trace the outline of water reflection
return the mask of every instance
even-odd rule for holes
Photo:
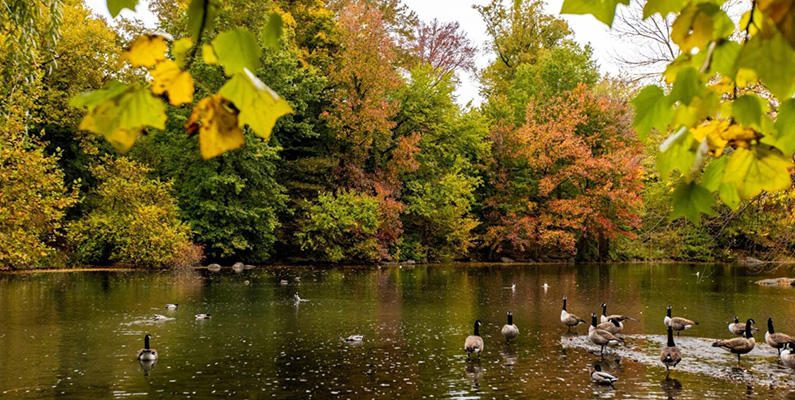
[[[725,318],[737,314],[763,320],[770,315],[780,321],[782,332],[795,332],[795,322],[784,317],[795,311],[786,288],[757,286],[749,282],[761,273],[724,265],[706,266],[671,265],[531,266],[479,265],[470,267],[417,265],[412,268],[284,268],[175,272],[99,272],[64,274],[0,275],[0,360],[26,360],[0,363],[0,392],[31,399],[108,397],[100,388],[123,394],[145,393],[186,394],[199,398],[221,395],[239,398],[300,397],[392,398],[397,397],[571,398],[602,397],[700,399],[742,397],[751,386],[754,396],[779,398],[795,388],[791,373],[764,343],[743,358],[743,368],[733,370],[737,360],[710,345],[715,338],[727,337]],[[559,318],[561,297],[567,296],[578,313],[596,309],[604,302],[628,315],[640,316],[641,322],[625,326],[627,345],[598,356],[598,349],[581,333],[567,333]],[[658,359],[666,338],[662,321],[666,304],[674,304],[700,323],[698,330],[687,330],[677,342],[686,358],[676,369],[676,380],[660,382],[666,371]],[[129,354],[140,347],[140,338],[149,330],[156,334],[161,366],[132,365]],[[481,334],[486,346],[481,360],[463,364],[462,345],[476,319],[482,320]],[[596,362],[619,379],[615,389],[592,387],[587,369]],[[521,335],[508,347],[500,333],[508,308],[521,328]],[[340,343],[351,334],[363,334],[367,342]],[[157,312],[173,319],[161,324],[150,319]],[[79,350],[83,341],[91,342],[91,357]],[[179,303],[179,309],[164,313],[165,303]],[[212,314],[211,320],[195,320],[198,313]],[[294,302],[296,291],[311,302]],[[671,284],[682,289],[672,294]],[[153,379],[142,379],[142,371]]]
[[[138,362],[143,372],[144,376],[148,376],[150,372],[154,369],[157,363],[157,360],[138,360]]]
[[[672,378],[667,378],[661,381],[661,387],[668,399],[675,399],[679,397],[683,390],[683,386],[679,380]]]

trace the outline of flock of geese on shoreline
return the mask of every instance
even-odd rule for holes
[[[625,321],[639,321],[634,318],[619,314],[607,315],[607,303],[601,303],[602,314],[598,323],[596,313],[591,313],[591,322],[587,336],[590,342],[600,347],[600,355],[604,354],[605,347],[625,345],[625,339],[617,335],[623,330]],[[667,343],[660,353],[660,361],[666,368],[666,379],[670,374],[670,368],[675,367],[682,361],[683,356],[681,350],[675,344],[673,332],[676,331],[678,337],[681,332],[696,326],[698,322],[680,317],[672,317],[672,308],[669,304],[663,321],[667,329]],[[739,322],[739,318],[734,315],[734,322],[728,325],[729,331],[740,337],[718,340],[712,343],[712,347],[719,347],[737,355],[738,363],[742,354],[746,354],[754,349],[756,342],[753,334],[759,330],[753,326],[756,322],[750,318],[744,323]],[[772,318],[768,318],[767,323],[768,330],[765,334],[765,342],[777,350],[781,361],[786,367],[795,368],[795,337],[783,333],[775,332]],[[468,361],[473,353],[480,357],[485,344],[479,334],[480,320],[475,322],[473,335],[466,338],[464,347]],[[587,323],[585,320],[567,311],[567,298],[563,296],[563,304],[559,320],[571,331],[581,324]],[[599,384],[611,385],[619,379],[603,370],[597,363],[591,373],[591,380]],[[508,310],[507,317],[508,321],[501,331],[508,345],[519,333],[519,329],[513,322],[513,313]]]

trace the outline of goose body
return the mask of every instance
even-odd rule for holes
[[[506,337],[506,343],[509,344],[511,339],[515,338],[519,335],[519,331],[517,326],[513,324],[513,319],[512,312],[508,310],[507,317],[507,324],[502,327],[501,331],[502,335]]]
[[[784,365],[791,368],[795,368],[795,343],[784,343],[783,349],[780,353],[780,359]]]
[[[594,369],[591,374],[591,378],[593,382],[606,385],[611,385],[619,379],[607,372],[603,372],[599,364],[594,365]]]
[[[638,322],[638,320],[634,318],[623,315],[614,314],[612,315],[606,315],[606,307],[607,307],[606,303],[602,303],[601,307],[603,312],[600,318],[600,323],[607,323],[610,319],[614,319],[619,322],[621,329],[623,329],[623,322],[628,320]]]
[[[791,336],[781,333],[777,333],[774,331],[772,317],[767,320],[768,330],[765,334],[765,339],[766,343],[772,347],[776,348],[779,354],[781,353],[781,349],[785,343],[791,342],[795,342],[795,338]]]
[[[156,321],[164,321],[169,319],[169,318],[163,315],[159,314],[154,314],[153,318],[152,319]]]
[[[570,332],[572,327],[575,327],[582,323],[585,323],[585,321],[577,316],[573,314],[567,313],[567,298],[563,296],[563,306],[561,311],[560,318],[561,322],[567,326]]]
[[[464,348],[467,353],[467,359],[469,359],[472,353],[477,353],[479,358],[485,344],[479,334],[479,326],[481,325],[481,321],[477,320],[474,325],[474,333],[466,338]]]
[[[599,329],[604,330],[614,335],[618,334],[622,330],[622,326],[620,322],[616,319],[610,318],[608,321],[600,324],[595,328]],[[590,332],[590,327],[589,330]]]
[[[195,317],[197,320],[202,319],[210,319],[211,314],[199,313],[201,314],[196,314]]]
[[[158,357],[158,352],[154,349],[150,348],[150,341],[151,335],[147,334],[144,339],[144,348],[139,350],[137,357],[138,360],[145,361],[155,361]]]
[[[745,337],[742,337],[725,340],[717,340],[711,345],[714,347],[720,347],[738,355],[738,362],[740,362],[740,355],[749,353],[754,348],[756,343],[751,328],[751,324],[755,323],[753,319],[748,319],[746,323],[746,328]]]
[[[738,336],[744,336],[745,332],[746,324],[739,322],[738,316],[734,316],[734,322],[729,324],[728,327],[729,331]],[[758,328],[752,326],[752,332],[757,332]]]
[[[698,322],[683,318],[679,317],[671,317],[671,307],[669,304],[667,307],[667,314],[664,320],[664,324],[671,327],[675,331],[677,331],[677,336],[679,336],[679,333],[684,330],[689,329],[698,324]]]
[[[165,308],[168,310],[176,310],[178,306],[178,304],[174,303],[168,303],[170,304],[166,304]]]
[[[624,340],[615,336],[611,333],[602,329],[598,329],[597,324],[597,318],[596,313],[592,313],[592,323],[589,329],[588,337],[591,342],[601,347],[600,354],[603,353],[605,346],[613,346],[623,344]]]
[[[666,367],[668,373],[670,373],[670,368],[675,366],[681,361],[682,357],[680,349],[676,346],[673,337],[673,329],[669,326],[667,329],[667,346],[663,349],[661,353],[660,360]]]

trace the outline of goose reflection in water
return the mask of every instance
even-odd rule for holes
[[[483,369],[481,365],[479,360],[475,361],[471,361],[466,363],[465,372],[466,378],[471,381],[472,381],[475,386],[479,386],[479,382],[483,377]]]
[[[138,360],[140,366],[144,374],[144,376],[148,376],[150,372],[154,369],[157,363],[157,362],[156,358],[155,360]]]
[[[668,399],[674,399],[682,393],[683,389],[681,382],[676,379],[667,378],[661,381],[661,387]]]
[[[517,363],[518,359],[518,353],[517,349],[509,346],[505,346],[503,350],[500,351],[500,354],[503,360],[503,365],[509,367],[513,367]]]

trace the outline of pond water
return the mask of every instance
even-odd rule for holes
[[[764,344],[765,320],[773,316],[777,331],[795,333],[795,288],[755,286],[752,280],[795,274],[785,266],[753,269],[722,265],[615,265],[521,266],[503,265],[450,265],[325,269],[297,267],[252,269],[237,273],[228,268],[216,273],[205,270],[182,272],[94,272],[15,274],[0,275],[0,398],[46,399],[53,398],[107,398],[137,396],[179,398],[496,398],[795,398],[795,372],[781,365],[773,349]],[[610,351],[602,358],[586,338],[587,326],[578,326],[578,335],[569,335],[559,320],[562,296],[568,296],[568,310],[585,318],[607,301],[608,311],[636,317],[640,322],[625,322],[626,347]],[[699,326],[684,332],[677,342],[685,354],[682,362],[666,381],[664,367],[658,362],[665,334],[663,320],[667,303],[672,305],[674,314],[699,321]],[[757,347],[738,364],[735,356],[709,345],[713,339],[733,337],[726,326],[735,314],[758,321]],[[462,346],[478,318],[485,349],[480,361],[467,362]],[[150,371],[134,359],[146,333],[152,334],[152,345],[161,356]],[[620,379],[612,388],[591,384],[589,370],[595,362]],[[510,309],[521,335],[507,347],[500,332]],[[342,339],[354,334],[365,335],[362,344],[347,344]],[[209,320],[195,320],[195,313],[211,313]],[[151,321],[153,314],[167,315],[168,321]],[[165,303],[179,303],[176,311],[165,310]],[[297,291],[306,300],[296,303],[292,297]]]

